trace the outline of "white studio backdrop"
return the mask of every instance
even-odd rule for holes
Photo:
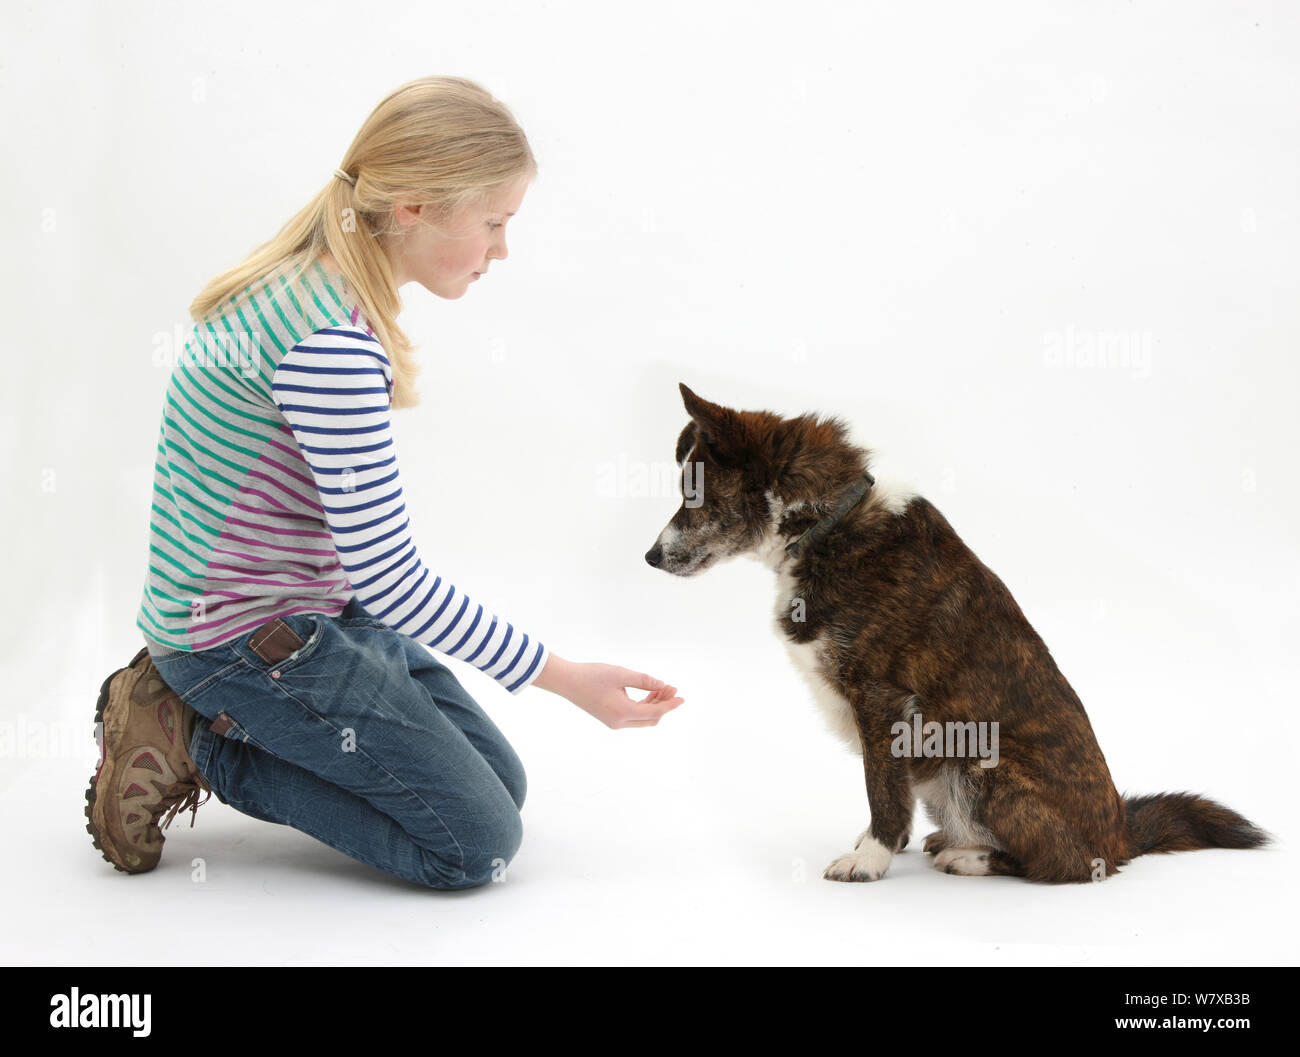
[[[155,441],[168,370],[154,359],[201,285],[268,238],[328,179],[369,110],[398,83],[433,72],[473,77],[509,106],[529,136],[541,171],[509,229],[510,256],[454,303],[406,286],[401,324],[420,348],[422,406],[395,418],[414,531],[430,565],[568,658],[638,667],[675,684],[688,701],[653,732],[612,732],[540,689],[512,701],[474,669],[449,661],[529,762],[535,796],[611,798],[636,815],[645,843],[667,838],[636,791],[679,800],[672,833],[725,834],[723,857],[755,838],[775,773],[790,820],[770,850],[778,873],[805,853],[815,876],[866,823],[860,766],[824,733],[771,628],[772,574],[740,561],[685,582],[650,569],[641,557],[679,504],[671,458],[684,415],[676,383],[730,407],[842,415],[885,470],[912,481],[1011,589],[1086,705],[1118,785],[1127,792],[1200,789],[1277,831],[1296,819],[1288,772],[1296,729],[1297,443],[1300,247],[1300,16],[1287,3],[711,4],[285,4],[8,4],[1,76],[6,162],[0,173],[8,383],[3,389],[5,539],[12,603],[3,619],[8,754],[0,759],[6,822],[53,773],[84,771],[95,690],[142,645],[134,621],[143,582]],[[17,733],[45,724],[77,733],[73,748],[24,749]],[[793,846],[810,817],[818,840]]]

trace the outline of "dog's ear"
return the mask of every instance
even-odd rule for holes
[[[711,451],[720,463],[726,464],[739,457],[746,445],[748,432],[743,418],[734,410],[717,405],[698,396],[683,383],[678,384],[686,410],[699,429],[701,442]]]
[[[675,451],[675,460],[678,465],[682,464],[692,445],[696,429],[695,423],[691,421],[686,424],[680,432]]]
[[[698,396],[685,383],[679,382],[679,388],[685,408],[692,419],[700,426],[702,437],[706,442],[711,439],[726,412],[725,409]]]

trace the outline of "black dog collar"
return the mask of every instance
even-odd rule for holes
[[[785,548],[787,555],[792,558],[797,558],[800,550],[805,544],[813,544],[820,541],[849,511],[861,501],[875,481],[869,473],[864,472],[861,478],[846,490],[833,510]]]

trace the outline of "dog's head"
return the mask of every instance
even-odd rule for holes
[[[692,576],[723,560],[796,537],[826,512],[837,494],[866,469],[870,453],[848,442],[846,426],[837,418],[818,418],[810,413],[789,420],[769,411],[739,411],[708,402],[679,382],[683,402],[691,419],[678,436],[674,460],[681,466],[683,503],[644,557],[650,565],[678,576]]]

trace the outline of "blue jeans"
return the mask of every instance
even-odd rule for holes
[[[473,888],[499,877],[520,846],[526,780],[522,763],[499,729],[445,667],[424,646],[369,616],[354,597],[338,618],[312,612],[280,618],[303,643],[293,654],[269,664],[250,644],[257,631],[204,651],[176,651],[146,639],[153,662],[165,682],[199,715],[188,749],[218,800],[260,820],[289,825],[366,864],[415,883],[441,889]],[[297,641],[282,630],[279,643]]]

